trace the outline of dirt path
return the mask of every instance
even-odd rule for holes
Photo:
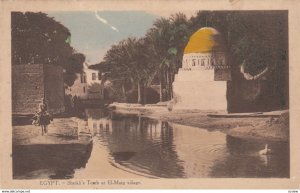
[[[83,121],[79,119],[72,117],[74,118],[58,118],[54,119],[48,127],[48,132],[42,136],[41,128],[39,126],[31,125],[13,125],[13,145],[17,145],[48,144],[81,144],[85,145],[90,143],[92,138],[90,132]]]

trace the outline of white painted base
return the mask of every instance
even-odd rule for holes
[[[212,80],[208,81],[175,81],[173,84],[173,89],[175,100],[176,100],[173,109],[188,109],[209,110],[218,110],[227,111],[227,103],[226,94],[227,86],[226,81],[215,81]]]

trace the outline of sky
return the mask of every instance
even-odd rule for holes
[[[48,15],[68,28],[71,33],[71,46],[81,53],[85,54],[87,63],[92,64],[99,63],[102,59],[106,52],[111,46],[128,37],[142,37],[151,26],[152,26],[153,22],[160,16],[142,11],[97,11],[73,12],[67,11],[69,12],[47,12]]]
[[[79,52],[84,54],[86,57],[86,62],[89,64],[95,64],[101,62],[105,54],[113,44],[116,44],[120,41],[129,37],[141,37],[146,34],[146,32],[152,25],[155,20],[161,17],[169,17],[174,12],[162,11],[164,12],[156,11],[149,12],[141,11],[60,11],[58,12],[46,12],[49,16],[54,18],[57,21],[61,23],[69,29],[71,33],[71,46]],[[187,16],[192,15],[188,11]]]

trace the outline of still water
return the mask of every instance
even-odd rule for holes
[[[45,166],[26,173],[16,170],[16,177],[31,176],[30,178],[92,178],[103,177],[105,169],[110,167],[116,170],[120,170],[124,173],[133,174],[139,176],[155,178],[198,178],[235,177],[276,177],[285,178],[289,177],[289,142],[262,141],[244,140],[226,135],[218,131],[209,131],[205,129],[164,122],[135,115],[125,115],[117,114],[96,109],[91,109],[86,111],[87,116],[86,123],[93,136],[93,143],[84,157],[79,163],[67,171],[62,168],[54,170]],[[259,155],[259,150],[263,149],[267,142],[272,151],[272,155]],[[23,162],[32,162],[26,155],[25,161],[23,156]],[[74,160],[69,160],[70,164],[74,164]],[[106,177],[114,177],[113,173]],[[69,162],[65,158],[63,162]]]

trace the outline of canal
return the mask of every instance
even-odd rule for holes
[[[243,177],[252,178],[289,178],[289,142],[246,140],[229,136],[219,131],[209,131],[204,129],[165,122],[135,115],[125,115],[99,109],[88,109],[86,112],[86,125],[89,129],[93,137],[93,142],[81,158],[65,159],[66,153],[71,150],[67,148],[51,147],[44,147],[55,149],[58,153],[57,159],[61,159],[56,166],[52,166],[54,162],[45,163],[42,168],[36,168],[29,170],[18,167],[14,167],[14,177],[17,179],[23,179],[27,178],[31,179],[50,178],[54,179],[79,178],[101,178],[118,177],[118,172],[110,172],[107,170],[121,171],[124,175],[151,178],[239,178]],[[33,159],[37,159],[35,155],[40,154],[40,152],[35,152],[30,155],[22,156],[22,165],[27,164],[29,169]],[[261,155],[257,152],[265,147],[266,143],[273,152],[269,155]],[[50,155],[46,153],[40,156],[47,160],[51,160]],[[14,162],[21,161],[16,154]],[[42,151],[38,147],[36,151]]]

